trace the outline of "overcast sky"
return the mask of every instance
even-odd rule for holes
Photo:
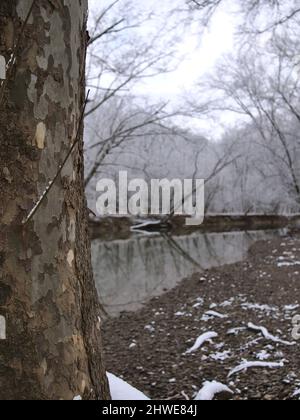
[[[184,93],[188,94],[194,91],[196,82],[200,77],[210,73],[219,59],[221,58],[222,54],[230,52],[234,47],[234,34],[236,21],[233,15],[228,10],[228,2],[225,6],[218,9],[211,22],[209,27],[200,35],[200,24],[197,22],[187,27],[180,35],[180,41],[177,45],[176,58],[180,61],[180,65],[171,73],[163,74],[152,78],[148,78],[142,81],[134,87],[133,93],[147,97],[152,103],[158,100],[169,101],[174,104],[179,101]],[[158,24],[162,23],[177,1],[176,5],[184,4],[184,0],[150,0],[146,2],[145,0],[133,0],[135,10],[146,14],[150,8],[155,10],[156,18],[152,20],[152,23],[145,22],[140,30],[141,36],[148,33],[152,28],[148,25],[153,25],[153,21],[157,20]],[[206,122],[191,121],[187,123],[193,125],[193,129],[205,129],[215,131],[215,124]],[[99,10],[99,0],[90,0],[90,14],[95,14],[96,10]],[[102,0],[100,5],[110,4],[112,0]],[[229,116],[226,116],[224,121],[229,123],[233,122]]]
[[[232,50],[234,42],[234,27],[232,17],[221,9],[213,19],[210,27],[205,30],[200,39],[199,28],[192,25],[190,29],[185,32],[181,44],[178,45],[178,57],[184,57],[182,62],[174,72],[163,75],[144,81],[139,88],[139,92],[171,99],[173,95],[179,95],[184,91],[188,91],[192,89],[199,78],[213,70],[215,64],[222,54]]]

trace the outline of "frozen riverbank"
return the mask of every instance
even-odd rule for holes
[[[300,293],[299,289],[300,275],[300,239],[295,236],[260,242],[253,245],[246,260],[240,263],[224,266],[195,275],[183,281],[179,286],[160,297],[154,299],[139,312],[122,314],[120,318],[107,321],[104,326],[104,337],[108,370],[120,376],[154,399],[193,399],[205,381],[217,381],[229,386],[233,393],[232,399],[299,399],[300,390],[300,376],[299,343],[292,338],[293,318],[300,313]],[[210,332],[215,332],[212,340],[206,342],[194,352],[189,352],[199,337]]]

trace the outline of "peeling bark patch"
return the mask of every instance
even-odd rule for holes
[[[40,149],[44,149],[45,147],[46,128],[45,124],[42,122],[40,122],[37,126],[36,130],[35,139],[36,146]]]
[[[45,358],[42,362],[41,367],[44,375],[46,375],[48,368],[46,359]]]
[[[6,167],[4,167],[3,170],[3,174],[6,181],[11,184],[13,180],[13,178],[11,176],[9,169]]]
[[[4,317],[0,315],[0,340],[6,340],[6,321]]]
[[[68,234],[69,234],[68,238],[71,243],[75,243],[76,239],[76,214],[74,210],[70,208],[69,213],[69,219]]]
[[[24,21],[26,18],[30,9],[32,2],[32,0],[23,0],[18,2],[16,10],[19,17]],[[33,18],[34,17],[30,16],[28,23],[31,24],[33,23]]]
[[[1,54],[0,56],[0,78],[1,80],[5,80],[6,78],[6,63],[5,59]]]
[[[74,251],[72,250],[70,250],[67,257],[67,261],[70,267],[72,267],[73,262],[75,257],[74,255]]]

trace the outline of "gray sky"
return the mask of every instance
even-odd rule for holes
[[[200,38],[198,23],[192,25],[190,29],[185,32],[181,42],[178,46],[178,58],[184,57],[181,63],[174,72],[155,77],[142,82],[137,90],[142,94],[158,97],[165,99],[174,99],[174,96],[180,95],[185,91],[192,90],[195,84],[200,77],[212,71],[217,61],[223,53],[229,52],[233,49],[234,41],[234,25],[232,16],[221,8],[212,20],[210,27],[205,30]]]
[[[232,52],[234,46],[235,18],[228,10],[228,2],[226,6],[219,8],[213,18],[209,27],[200,34],[201,27],[197,21],[186,27],[184,31],[180,33],[180,39],[177,45],[175,57],[180,63],[173,72],[145,79],[135,85],[132,89],[132,93],[147,98],[150,102],[167,101],[174,105],[180,103],[184,94],[189,95],[189,92],[194,92],[196,81],[213,71],[215,65],[224,53]],[[146,2],[145,0],[131,0],[134,6],[134,10],[137,14],[141,13],[146,15],[150,10],[154,10],[154,16],[150,22],[145,22],[138,30],[141,37],[145,36],[153,30],[153,25],[163,25],[167,21],[169,12],[176,6],[180,6],[184,4],[184,0],[150,0]],[[215,123],[211,121],[199,121],[191,120],[187,121],[181,120],[180,123],[188,126],[194,130],[203,130],[220,134],[222,133],[222,124],[227,125],[235,121],[232,116],[226,115],[224,119]],[[94,14],[99,8],[111,3],[111,0],[90,0],[90,14]]]

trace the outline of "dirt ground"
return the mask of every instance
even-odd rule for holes
[[[216,380],[229,386],[234,393],[232,400],[300,400],[300,361],[299,342],[292,338],[293,318],[300,313],[300,236],[294,235],[267,242],[258,242],[250,249],[247,261],[214,269],[195,275],[185,280],[176,288],[162,296],[151,301],[141,311],[134,313],[123,313],[120,318],[106,321],[103,326],[107,366],[108,371],[120,376],[153,399],[174,400],[193,399],[205,381]],[[253,368],[228,376],[231,371],[244,361],[275,363],[282,363],[282,367],[273,368],[265,367]],[[199,336],[207,332],[216,332],[219,336],[193,353],[186,354]],[[267,328],[270,334],[288,343],[278,343],[271,339],[264,338],[261,332],[249,329],[248,323]]]

